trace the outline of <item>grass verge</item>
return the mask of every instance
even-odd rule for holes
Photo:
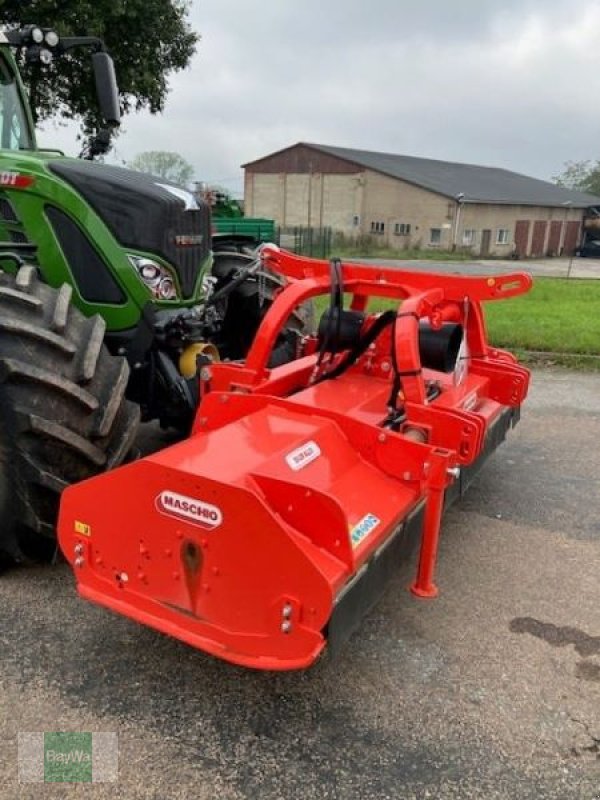
[[[553,366],[557,365],[577,369],[600,370],[600,280],[548,278],[537,278],[531,291],[527,294],[513,299],[486,303],[485,310],[489,340],[493,345],[515,352],[524,363]],[[382,310],[395,306],[390,301],[375,299],[370,306],[370,310]],[[317,300],[317,313],[321,312],[328,306],[328,299],[323,297]]]

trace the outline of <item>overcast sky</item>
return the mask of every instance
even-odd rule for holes
[[[600,157],[600,0],[366,0],[193,0],[190,21],[203,38],[189,69],[172,77],[164,115],[154,116],[144,113],[126,117],[112,160],[125,161],[146,150],[176,150],[194,166],[196,179],[224,184],[239,194],[242,186],[241,164],[300,141],[305,141],[504,167],[548,180],[567,161]],[[41,142],[60,146],[69,154],[77,154],[76,129],[47,126]]]

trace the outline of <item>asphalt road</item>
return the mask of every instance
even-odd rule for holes
[[[77,600],[66,566],[12,571],[0,579],[0,798],[17,798],[246,798],[303,800],[331,798],[449,798],[593,800],[600,792],[600,375],[539,371],[520,426],[488,464],[465,501],[445,518],[439,573],[440,597],[435,602],[414,600],[405,590],[410,571],[402,570],[337,661],[324,660],[303,674],[260,674],[226,665],[165,637]],[[115,731],[119,735],[120,769],[117,785],[19,785],[17,781],[16,732],[54,730]],[[157,434],[151,429],[144,431],[144,444]]]
[[[566,277],[596,279],[600,279],[600,259],[582,258],[554,258],[517,260],[481,259],[468,262],[456,261],[408,260],[369,258],[355,258],[347,260],[363,263],[386,266],[400,269],[447,274],[455,273],[473,276],[484,275],[494,275],[525,271],[536,277],[549,277],[562,278]]]

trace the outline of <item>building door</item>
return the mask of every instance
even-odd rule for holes
[[[566,223],[566,228],[563,249],[563,255],[568,256],[573,256],[579,243],[580,231],[580,221],[570,221]]]
[[[530,227],[530,220],[520,220],[516,222],[514,238],[516,255],[520,258],[525,258],[528,254],[529,235]]]
[[[550,224],[550,230],[547,249],[548,255],[553,256],[559,255],[561,235],[562,233],[562,221],[552,221]]]
[[[480,255],[484,257],[489,255],[490,251],[491,239],[491,230],[489,229],[482,230],[481,246]]]
[[[547,227],[547,221],[534,221],[532,238],[531,253],[532,257],[542,257],[545,253],[545,243]]]

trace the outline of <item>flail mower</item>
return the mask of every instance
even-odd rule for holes
[[[288,280],[267,312],[244,361],[204,363],[200,370],[199,404],[192,433],[185,441],[69,488],[63,494],[59,522],[59,544],[73,568],[81,596],[233,663],[268,670],[302,669],[314,663],[327,646],[334,648],[344,641],[379,596],[385,581],[418,543],[418,564],[411,591],[425,599],[437,595],[434,577],[443,508],[465,490],[475,472],[517,421],[530,376],[511,354],[491,347],[486,339],[482,302],[522,295],[532,284],[527,274],[476,277],[451,276],[302,258],[266,245],[261,254],[263,265]],[[271,354],[294,309],[319,295],[329,295],[330,301],[314,335],[298,334],[296,359],[270,369]],[[389,311],[369,312],[369,302],[375,297],[389,300]]]

